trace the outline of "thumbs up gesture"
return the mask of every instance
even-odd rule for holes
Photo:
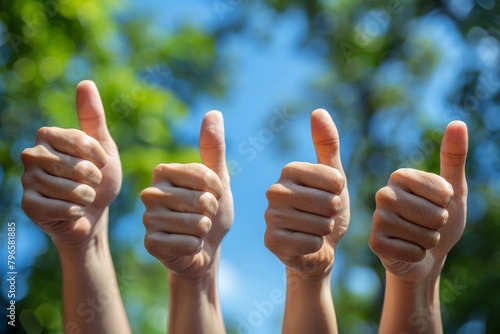
[[[265,245],[272,252],[289,268],[305,273],[310,277],[322,278],[328,276],[333,265],[334,255],[337,244],[348,228],[350,215],[349,210],[349,198],[346,179],[340,158],[339,137],[337,129],[329,114],[325,110],[319,109],[313,112],[311,116],[311,130],[318,163],[314,164],[303,162],[292,162],[285,166],[277,183],[271,186],[267,191],[268,207],[265,213],[267,227],[265,234]]]
[[[117,148],[107,129],[104,110],[97,88],[92,81],[82,81],[77,88],[76,104],[80,130],[54,127],[43,127],[38,131],[35,146],[24,150],[20,156],[25,168],[22,178],[23,190],[22,207],[26,214],[52,238],[56,245],[84,245],[99,233],[107,234],[107,219],[101,219],[109,204],[115,199],[121,188],[121,164]]]
[[[233,222],[233,203],[228,170],[226,166],[224,128],[222,114],[217,111],[210,111],[205,116],[201,125],[199,145],[202,163],[177,164],[175,163],[158,165],[153,172],[151,185],[140,194],[146,209],[142,219],[146,229],[145,246],[148,252],[160,260],[168,269],[179,277],[197,279],[206,275],[214,266],[218,258],[219,244]]]
[[[463,122],[455,121],[447,125],[441,146],[441,176],[412,169],[400,169],[392,174],[387,186],[378,191],[376,195],[376,210],[373,217],[373,225],[369,242],[370,247],[378,256],[389,273],[409,283],[419,282],[429,277],[436,279],[439,275],[447,254],[460,238],[465,227],[466,217],[467,187],[465,172],[465,164],[468,147],[467,127]]]

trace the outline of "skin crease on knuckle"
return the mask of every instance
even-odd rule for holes
[[[205,216],[202,216],[202,217],[198,219],[197,223],[195,224],[193,234],[199,238],[203,238],[207,236],[210,231],[212,227],[212,221],[209,217]]]
[[[37,131],[36,138],[36,143],[43,142],[41,141],[46,141],[46,139],[49,135],[52,130],[53,132],[53,128],[51,127],[42,127]]]
[[[400,168],[392,173],[390,176],[388,184],[404,184],[407,177],[409,177],[410,169],[406,168]]]
[[[196,208],[200,211],[200,214],[202,214],[206,215],[210,217],[214,217],[217,213],[218,209],[218,202],[214,195],[212,193],[208,192],[204,192],[196,198],[195,197],[193,205],[194,204]]]
[[[40,161],[43,160],[50,159],[52,153],[50,153],[48,149],[44,146],[39,144],[33,147],[27,148],[22,151],[20,158],[25,168],[25,170],[29,170],[33,167],[38,167]]]
[[[277,203],[278,203],[283,195],[286,194],[290,193],[290,189],[286,186],[281,183],[274,183],[266,192],[266,197],[270,205]]]
[[[196,165],[200,170],[200,176],[201,174],[200,183],[200,189],[204,189],[207,190],[209,189],[215,193],[214,196],[219,197],[220,199],[221,193],[221,186],[217,183],[219,183],[218,177],[216,173],[207,167],[203,165]]]
[[[270,229],[268,225],[268,227],[265,232],[264,237],[264,243],[267,249],[274,254],[279,255],[283,250],[280,244],[279,237],[276,229],[272,227]]]
[[[149,187],[145,189],[140,193],[140,198],[148,211],[153,204],[154,206],[155,201],[154,200],[157,196],[157,188],[155,187]]]
[[[395,192],[391,187],[387,186],[385,186],[376,192],[375,199],[377,208],[389,208],[394,207],[397,202],[397,200]]]
[[[336,195],[331,195],[329,202],[327,207],[329,211],[328,213],[328,217],[335,217],[341,209],[342,207],[342,202],[340,197]]]
[[[91,161],[85,160],[80,160],[75,166],[73,170],[75,174],[74,176],[76,180],[75,181],[87,182],[98,185],[102,180],[102,174],[100,170]]]
[[[101,160],[102,158],[100,155],[102,149],[99,144],[97,140],[89,136],[80,130],[76,130],[72,138],[72,144],[76,151],[79,156],[93,156],[98,155]],[[104,159],[104,161],[99,161],[99,166],[102,162],[102,168],[106,162]]]
[[[179,166],[179,164],[174,163],[164,164],[166,163],[161,163],[156,166],[153,171],[152,176],[152,184],[155,184],[160,182],[164,182],[169,183],[169,179],[171,178],[171,174],[173,170]]]

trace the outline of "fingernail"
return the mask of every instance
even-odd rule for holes
[[[448,200],[447,204],[446,204],[445,208],[448,208],[453,198],[451,196]]]
[[[85,213],[85,209],[83,207],[79,206],[72,206],[70,209],[70,214],[73,216],[78,216],[80,217],[84,215]]]

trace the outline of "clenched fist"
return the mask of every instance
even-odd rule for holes
[[[101,216],[120,191],[121,185],[121,164],[117,148],[107,129],[104,110],[97,88],[93,82],[84,81],[77,86],[76,104],[78,118],[81,130],[52,127],[43,127],[38,131],[35,146],[24,150],[20,156],[25,168],[22,178],[23,190],[22,207],[28,217],[45,231],[54,241],[56,245],[83,245],[91,240],[93,236],[102,233],[107,236],[107,219],[100,221]]]
[[[174,274],[182,277],[196,279],[204,276],[215,266],[213,261],[217,261],[220,242],[232,224],[233,218],[233,202],[228,171],[226,166],[224,130],[222,114],[216,111],[206,113],[201,127],[199,144],[202,163],[178,164],[159,164],[153,172],[152,184],[140,194],[146,209],[142,219],[146,228],[145,245],[148,252],[160,260]]]
[[[329,274],[333,264],[335,250],[339,241],[348,228],[350,215],[349,208],[349,198],[346,179],[341,163],[338,132],[333,121],[325,110],[319,109],[313,112],[311,116],[311,132],[317,156],[318,164],[314,164],[303,162],[294,162],[285,166],[277,183],[271,186],[267,191],[268,207],[265,213],[265,217],[267,226],[265,234],[265,245],[272,252],[289,268],[307,273],[311,277],[324,277]]]
[[[373,217],[373,224],[369,245],[378,256],[388,272],[408,282],[419,282],[431,275],[438,276],[444,263],[447,254],[460,238],[465,227],[466,219],[467,186],[465,174],[465,164],[467,153],[467,128],[463,122],[456,121],[449,124],[445,131],[441,147],[441,176],[412,169],[400,169],[392,174],[387,185],[376,193],[376,210]]]

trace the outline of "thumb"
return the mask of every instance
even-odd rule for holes
[[[311,129],[312,137],[317,157],[318,163],[333,167],[344,173],[342,166],[340,154],[340,143],[338,131],[329,113],[323,109],[315,109],[311,115]]]
[[[98,90],[94,82],[86,80],[79,83],[76,90],[76,103],[78,118],[81,130],[98,141],[107,152],[109,148],[111,148],[110,144],[114,144],[107,127],[104,109]]]
[[[226,146],[225,146],[224,123],[222,114],[218,111],[213,110],[206,113],[203,119],[200,132],[199,147],[202,162],[219,176],[224,185],[229,185],[229,174],[227,168],[225,154]]]
[[[467,127],[465,123],[461,121],[454,121],[448,124],[443,137],[440,154],[441,176],[452,185],[455,197],[464,197],[467,193],[467,186],[465,172],[465,165],[468,149],[468,136]]]

